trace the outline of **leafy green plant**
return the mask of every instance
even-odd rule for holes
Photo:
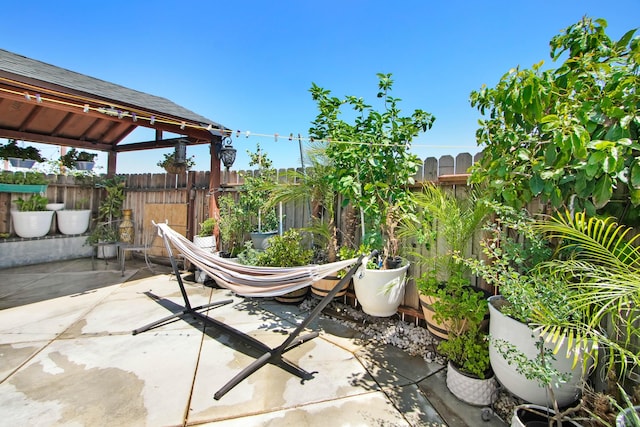
[[[172,152],[163,154],[162,160],[158,161],[156,165],[166,169],[170,168],[175,165],[182,165],[187,169],[185,170],[190,170],[195,164],[195,156],[187,157],[184,163],[176,163],[175,158],[175,152]]]
[[[29,199],[25,199],[19,198],[15,201],[16,206],[17,206],[19,211],[23,212],[30,211],[45,211],[48,202],[48,198],[34,193]]]
[[[472,169],[471,183],[486,183],[494,198],[519,209],[536,197],[549,202],[556,208],[564,207],[578,211],[584,210],[591,215],[601,209],[629,224],[637,224],[640,220],[640,163],[638,159],[640,120],[637,110],[640,103],[637,72],[640,55],[640,39],[634,36],[636,29],[628,31],[617,41],[611,40],[605,32],[607,25],[606,20],[584,18],[552,38],[550,43],[552,60],[566,59],[556,68],[544,69],[542,61],[528,69],[513,68],[506,73],[494,88],[484,87],[471,93],[471,102],[485,117],[476,133],[478,144],[484,146],[482,158]]]
[[[60,156],[59,161],[63,166],[71,170],[76,169],[78,161],[85,162],[94,162],[98,154],[96,153],[91,153],[84,151],[79,151],[74,148],[70,148],[64,155]]]
[[[461,371],[469,375],[475,376],[481,379],[487,378],[490,371],[490,365],[488,341],[488,337],[486,333],[477,328],[471,328],[459,334],[450,336],[448,340],[441,341],[438,345],[438,352],[444,355],[450,361]]]
[[[0,183],[10,184],[27,185],[43,185],[48,183],[47,179],[44,173],[40,172],[32,171],[20,172],[2,171],[0,174]]]
[[[200,231],[197,235],[201,237],[211,236],[213,235],[217,222],[215,218],[206,218],[200,225]]]
[[[24,147],[20,147],[14,139],[10,139],[6,144],[0,146],[0,158],[6,159],[13,158],[29,160],[34,160],[37,162],[44,162],[45,160],[41,155],[39,150],[32,146]]]
[[[240,258],[243,263],[253,263],[253,265],[280,267],[286,267],[301,266],[309,264],[313,256],[313,250],[307,249],[303,243],[303,236],[297,229],[289,229],[281,236],[277,235],[271,238],[269,246],[263,251],[256,251],[255,249],[249,248],[248,254],[243,254]]]
[[[633,235],[633,229],[619,224],[612,218],[589,217],[584,213],[565,212],[535,223],[535,230],[559,241],[556,258],[543,263],[545,267],[566,279],[568,289],[566,305],[574,312],[578,322],[556,317],[552,307],[540,307],[543,335],[553,342],[570,337],[577,352],[583,349],[587,343],[606,349],[608,354],[607,367],[623,379],[632,369],[640,367],[640,247],[640,235]]]
[[[245,235],[249,230],[250,227],[248,219],[243,210],[232,194],[226,194],[219,197],[218,201],[220,216],[218,223],[220,233],[222,252],[231,257],[234,257],[243,250],[243,245],[245,241]]]
[[[382,112],[378,111],[356,96],[347,96],[343,99],[331,96],[331,92],[313,84],[310,91],[319,111],[310,129],[310,136],[327,142],[326,153],[334,168],[334,172],[328,178],[334,190],[343,196],[344,206],[351,203],[361,211],[362,236],[366,235],[365,224],[370,224],[372,228],[379,230],[385,241],[385,257],[396,257],[400,248],[395,231],[399,218],[413,214],[414,207],[410,187],[414,182],[414,176],[421,162],[418,157],[410,153],[411,141],[420,133],[432,127],[434,116],[418,108],[409,116],[400,116],[399,99],[391,96],[393,81],[390,74],[378,74],[378,97],[383,103]],[[349,123],[340,119],[341,109],[345,105],[351,107],[355,116],[354,123]]]
[[[110,242],[117,242],[119,239],[119,231],[115,224],[106,222],[102,222],[97,224],[86,239],[85,244],[92,245],[99,243]]]
[[[310,208],[310,216],[311,224],[304,229],[312,234],[314,238],[313,244],[316,251],[314,258],[318,263],[333,262],[337,260],[338,242],[338,231],[335,220],[335,202],[336,196],[328,179],[334,172],[332,164],[326,156],[324,147],[312,147],[308,148],[305,154],[307,166],[302,170],[288,170],[282,182],[276,183],[271,192],[268,206],[274,207],[280,202],[288,202],[295,201],[308,203]]]
[[[91,232],[86,240],[86,244],[94,244],[100,242],[116,242],[120,239],[116,220],[122,217],[122,209],[125,198],[125,189],[126,177],[117,175],[112,177],[102,179],[96,183],[96,187],[103,188],[105,192],[98,209],[98,223]]]
[[[248,218],[252,229],[248,231],[268,232],[273,231],[278,229],[279,222],[274,206],[264,208],[265,203],[269,198],[276,184],[276,171],[273,167],[267,153],[262,150],[258,143],[255,152],[246,151],[250,158],[249,167],[257,167],[257,170],[241,174],[244,181],[241,187],[241,191],[238,202],[240,207]]]

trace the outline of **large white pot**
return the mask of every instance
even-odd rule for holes
[[[51,227],[54,211],[23,211],[11,210],[11,216],[15,233],[20,237],[25,238],[33,238],[45,236],[49,231]]]
[[[398,308],[402,301],[404,296],[406,273],[409,267],[409,262],[407,264],[397,269],[385,270],[371,270],[361,266],[356,272],[353,277],[354,288],[356,296],[364,312],[370,315],[380,317],[388,317],[396,314]]]
[[[449,361],[447,370],[446,383],[449,390],[459,399],[472,405],[481,406],[491,405],[495,400],[497,396],[498,384],[494,376],[483,379],[466,375],[458,370]]]
[[[213,252],[215,248],[216,245],[215,236],[211,235],[212,236],[197,236],[197,235],[193,237],[193,241],[195,246],[205,249],[208,251]]]
[[[56,214],[58,229],[62,234],[69,235],[73,235],[82,234],[86,232],[89,226],[91,214],[91,210],[57,210]]]
[[[547,388],[539,385],[537,381],[528,379],[523,375],[517,372],[515,364],[510,364],[500,353],[494,344],[494,340],[503,340],[510,343],[532,360],[540,353],[535,344],[539,336],[529,326],[503,314],[493,305],[503,297],[498,295],[489,298],[490,323],[489,325],[491,340],[489,349],[491,366],[499,382],[513,394],[530,403],[546,406],[552,404]],[[579,361],[572,370],[573,356],[566,358],[567,346],[566,341],[560,348],[553,363],[554,368],[563,373],[571,373],[571,377],[568,382],[553,385],[555,397],[560,407],[567,406],[577,400],[580,394],[582,378],[582,361]],[[551,351],[554,347],[550,344],[545,344],[546,348]]]

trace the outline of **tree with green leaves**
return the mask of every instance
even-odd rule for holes
[[[328,178],[334,190],[343,196],[344,205],[351,203],[359,209],[364,219],[362,227],[369,223],[371,229],[378,230],[385,242],[385,252],[388,257],[398,256],[398,240],[394,233],[400,217],[413,214],[414,205],[409,187],[414,183],[414,176],[421,162],[419,158],[410,152],[411,142],[418,134],[432,127],[434,116],[418,108],[409,116],[401,116],[399,105],[400,99],[391,96],[393,81],[390,74],[378,74],[378,97],[384,104],[381,112],[361,99],[354,96],[347,96],[343,99],[331,96],[331,92],[313,84],[310,90],[319,112],[310,129],[311,137],[326,141],[326,153],[333,166],[333,172]],[[343,106],[351,107],[354,118],[351,123],[341,119]]]
[[[638,139],[640,124],[640,68],[640,38],[634,37],[636,29],[630,30],[615,42],[605,32],[608,23],[602,19],[585,18],[553,37],[550,43],[552,61],[564,61],[556,68],[543,70],[543,62],[533,65],[531,69],[510,69],[494,88],[483,87],[471,93],[471,105],[479,110],[484,117],[476,134],[478,144],[484,146],[482,160],[472,168],[471,183],[485,183],[496,199],[515,207],[522,207],[536,197],[556,208],[565,207],[575,211],[586,210],[590,215],[603,210],[627,223],[639,223],[640,211],[634,208],[640,205],[640,145]]]

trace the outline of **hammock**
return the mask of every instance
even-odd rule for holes
[[[133,335],[138,334],[163,325],[178,318],[189,316],[220,329],[240,339],[262,352],[262,355],[232,378],[213,395],[217,401],[233,388],[267,363],[273,364],[305,380],[312,379],[313,375],[284,358],[285,353],[318,336],[318,331],[301,335],[305,328],[318,317],[320,313],[346,284],[365,261],[365,256],[361,255],[357,258],[324,265],[285,268],[245,266],[217,256],[198,247],[165,224],[152,223],[158,228],[158,234],[162,237],[184,301],[184,306],[177,312],[132,331]],[[253,296],[277,296],[307,286],[329,274],[351,266],[346,274],[334,287],[296,327],[279,346],[272,348],[251,336],[201,312],[233,302],[230,298],[192,308],[172,251],[171,244],[189,261],[216,278],[217,282],[240,295]],[[147,294],[159,303],[159,298],[147,292]]]
[[[250,297],[268,297],[277,296],[306,287],[327,276],[347,268],[356,263],[357,258],[319,265],[313,265],[294,267],[264,267],[243,265],[217,255],[199,247],[164,223],[155,224],[158,228],[159,234],[165,238],[190,262],[213,278],[219,285],[229,289],[238,295]]]

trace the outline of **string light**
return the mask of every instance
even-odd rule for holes
[[[167,117],[152,115],[146,118],[143,110],[131,111],[135,109],[117,105],[94,107],[87,103],[76,103],[34,94],[37,103],[48,102],[80,109],[85,113],[94,111],[120,119],[130,117],[134,123],[140,120],[148,120],[150,125],[160,123],[177,126],[181,129],[190,128],[217,132],[223,136],[231,136],[235,132],[237,138],[244,132],[240,130],[233,131],[219,127],[215,127],[211,124],[191,123],[173,120]],[[298,142],[306,141],[310,142],[378,146],[398,146],[407,147],[407,142],[392,144],[385,142],[348,141],[334,140],[329,137],[325,139],[317,139],[311,136],[305,137],[297,133]],[[49,91],[51,94],[86,102],[87,100],[99,104],[100,100],[54,91]],[[269,134],[253,133],[247,129],[244,133],[246,138],[253,137],[273,138],[275,142],[278,142],[279,133]],[[437,148],[478,148],[465,145],[459,146],[422,144],[410,144],[414,147]],[[31,101],[32,97],[28,91],[22,92],[5,88],[0,88],[0,92],[9,93],[15,95],[22,95],[27,101]],[[42,89],[35,86],[5,78],[0,77],[0,81],[4,81],[31,87],[31,89]],[[289,133],[288,141],[293,141],[294,133]]]

